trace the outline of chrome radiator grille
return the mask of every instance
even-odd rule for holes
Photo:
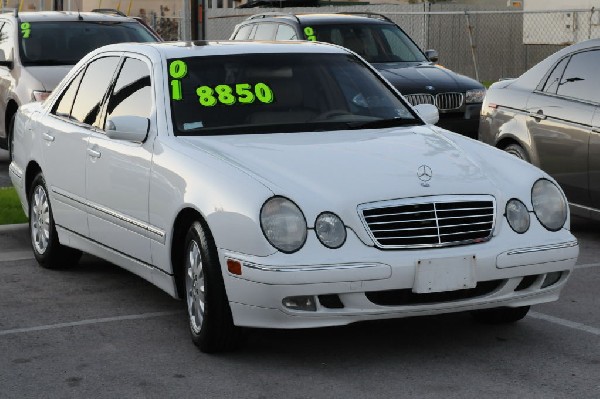
[[[379,248],[404,248],[437,247],[466,244],[487,241],[491,236],[494,227],[495,217],[495,202],[492,196],[440,196],[406,200],[388,201],[363,205],[359,207],[359,212],[369,233]]]
[[[414,106],[420,104],[429,104],[436,105],[440,111],[446,111],[458,109],[463,105],[464,97],[462,93],[450,92],[452,93],[440,93],[435,96],[427,93],[411,94],[405,96],[409,103]]]

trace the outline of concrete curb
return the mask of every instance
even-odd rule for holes
[[[21,223],[23,224],[18,224],[0,225],[0,233],[6,233],[23,231],[28,229],[28,223]]]

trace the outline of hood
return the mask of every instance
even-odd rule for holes
[[[375,64],[374,65],[386,79],[390,81],[402,94],[427,93],[434,94],[444,92],[465,92],[465,90],[483,88],[481,84],[475,80],[456,73],[450,70],[436,65],[428,64],[423,64],[415,66],[413,64],[391,63]]]
[[[32,66],[26,67],[27,72],[40,82],[42,85],[44,90],[49,91],[53,91],[61,80],[66,76],[68,72],[72,69],[73,65],[67,65],[63,66]]]
[[[497,195],[497,189],[478,165],[465,155],[461,149],[445,136],[435,132],[427,126],[372,130],[252,135],[242,135],[215,137],[179,137],[185,142],[236,166],[244,172],[254,177],[276,194],[290,198],[300,205],[309,219],[325,210],[344,212],[348,210],[354,213],[358,204],[384,200],[446,194],[488,194]],[[417,171],[421,165],[428,165],[432,172],[432,179],[425,184],[418,178]]]

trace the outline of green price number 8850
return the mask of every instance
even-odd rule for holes
[[[203,106],[214,106],[219,103],[226,105],[232,105],[238,102],[241,104],[249,104],[253,103],[257,100],[266,104],[273,102],[274,98],[274,94],[271,88],[266,83],[258,83],[253,86],[247,83],[235,84],[235,88],[229,85],[218,85],[213,88],[209,86],[201,86],[197,88],[196,93],[199,99],[199,103]]]

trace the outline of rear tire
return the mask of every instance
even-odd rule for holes
[[[241,329],[234,326],[216,249],[211,238],[200,222],[195,221],[189,229],[184,241],[183,264],[183,269],[185,284],[185,297],[188,314],[188,322],[192,340],[201,351],[207,353],[213,353],[229,351],[238,348],[241,342]]]
[[[527,162],[530,162],[529,156],[522,146],[518,145],[520,144],[513,143],[508,145],[503,150],[514,156]]]
[[[32,183],[30,191],[29,206],[29,228],[33,252],[37,261],[42,267],[50,269],[66,268],[76,265],[82,255],[81,251],[61,245],[56,230],[49,197],[44,178],[42,173],[38,173]]]
[[[471,314],[476,321],[486,324],[503,324],[516,322],[524,318],[527,314],[530,308],[528,305],[523,307],[510,308],[506,307],[487,309],[472,311]]]

